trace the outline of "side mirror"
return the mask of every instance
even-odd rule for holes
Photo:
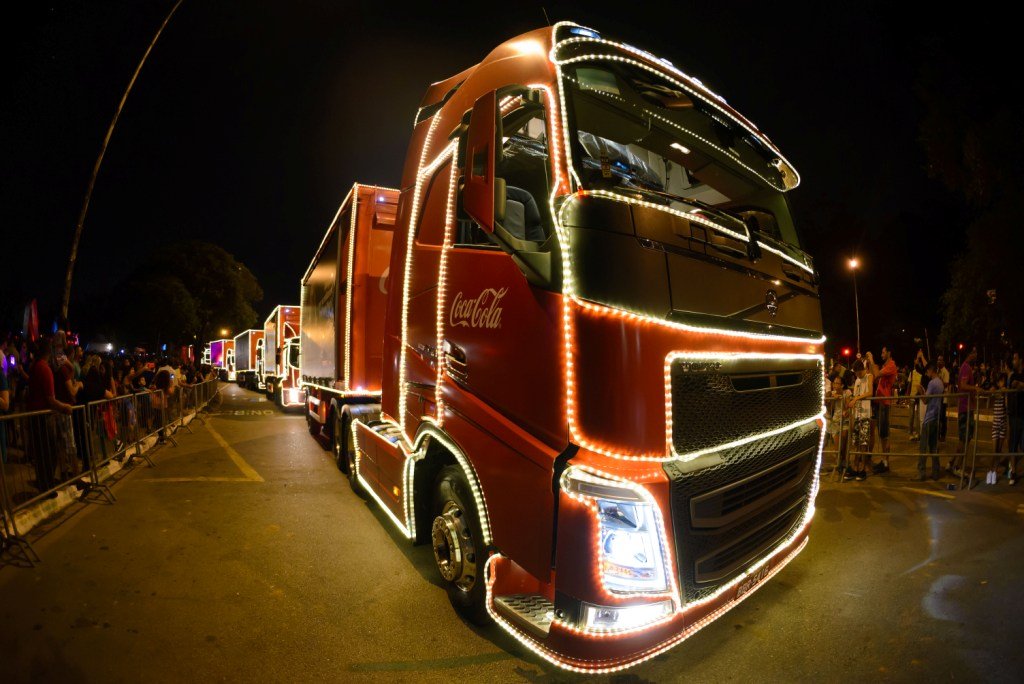
[[[463,193],[463,205],[466,212],[488,235],[494,232],[496,208],[500,208],[503,215],[505,192],[495,192],[495,161],[497,137],[497,103],[495,91],[490,91],[476,100],[473,108],[467,135],[465,187]],[[501,206],[496,202],[500,199]]]

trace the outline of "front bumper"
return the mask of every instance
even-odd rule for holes
[[[571,671],[593,674],[616,672],[639,664],[672,648],[727,612],[752,594],[802,551],[808,540],[809,523],[785,546],[780,548],[746,573],[728,590],[678,610],[665,620],[637,630],[625,633],[587,633],[556,617],[552,621],[546,637],[541,639],[514,623],[495,609],[495,596],[517,590],[511,561],[499,555],[492,556],[487,565],[487,609],[492,618],[506,631],[531,651],[552,664]]]
[[[726,526],[712,531],[714,543],[734,548],[759,532],[749,524],[761,512],[779,519],[774,511],[777,506],[792,507],[794,489],[803,489],[806,504],[769,545],[750,546],[741,566],[734,567],[711,582],[695,586],[686,569],[696,567],[691,540],[700,535],[680,508],[680,479],[670,477],[671,464],[614,462],[586,450],[579,451],[572,463],[585,463],[611,476],[643,484],[657,504],[663,528],[667,570],[674,580],[668,591],[655,594],[617,594],[604,587],[599,569],[599,528],[594,512],[562,491],[559,500],[555,580],[552,585],[536,586],[536,593],[545,596],[550,609],[545,632],[536,630],[509,614],[507,597],[524,592],[523,571],[511,560],[497,554],[487,562],[488,610],[497,623],[533,652],[557,666],[577,672],[598,673],[618,671],[652,658],[681,642],[738,604],[793,559],[806,544],[818,486],[823,430],[821,420],[801,429],[800,442],[786,441],[774,460],[761,457],[763,471],[745,479],[724,473],[746,497],[760,485],[779,484],[778,494],[768,494],[765,507],[748,510],[736,509],[736,517]],[[674,612],[648,625],[618,632],[589,630],[579,627],[578,608],[582,603],[619,608],[650,604],[668,598],[673,601]],[[809,464],[804,464],[806,481],[789,487],[779,475],[803,457],[793,456],[812,435],[815,439]],[[716,495],[723,468],[716,468],[709,488]],[[726,538],[732,530],[742,530],[735,539]],[[705,487],[697,498],[705,504]]]

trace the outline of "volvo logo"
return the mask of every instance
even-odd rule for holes
[[[675,369],[682,372],[702,372],[719,371],[722,367],[722,363],[715,361],[677,361],[675,365]]]
[[[765,298],[765,306],[769,314],[773,319],[776,315],[778,310],[778,296],[775,290],[768,289],[766,293]]]

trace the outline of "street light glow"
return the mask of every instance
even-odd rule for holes
[[[859,259],[855,257],[848,259],[848,265],[850,269],[854,270],[859,267]]]
[[[220,332],[222,336],[226,336],[229,334],[229,330],[226,328],[222,328]]]

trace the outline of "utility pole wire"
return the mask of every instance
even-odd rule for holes
[[[177,0],[151,41],[136,68],[123,94],[104,137],[100,152],[95,162],[76,226],[69,258],[61,307],[61,317],[66,321],[68,314],[73,274],[84,224],[99,170],[114,129],[130,92],[145,62],[165,27],[180,5],[183,0]]]

